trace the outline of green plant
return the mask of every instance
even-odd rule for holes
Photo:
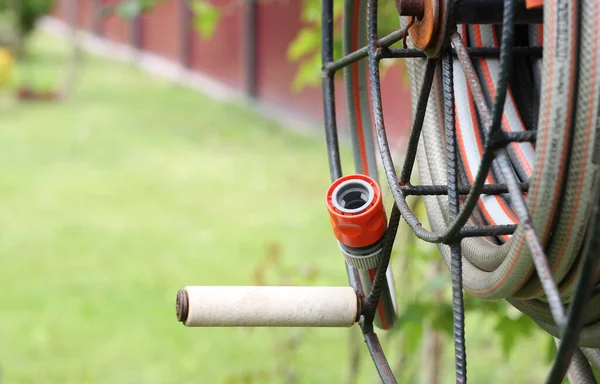
[[[6,47],[14,52],[20,52],[23,41],[33,30],[38,19],[51,11],[54,6],[55,0],[0,0],[0,46]]]
[[[121,0],[114,4],[112,6],[116,14],[124,18],[129,19],[136,17],[140,14],[151,10],[155,5],[164,0]]]
[[[287,55],[289,60],[299,65],[292,83],[293,90],[300,91],[306,87],[316,86],[320,85],[321,58],[320,54],[321,42],[321,10],[322,2],[318,0],[303,0],[302,6],[301,17],[304,27],[299,30],[295,38],[288,47]],[[211,38],[220,19],[224,15],[238,10],[242,2],[238,0],[232,0],[224,6],[217,7],[209,0],[188,0],[194,15],[194,25],[202,37],[206,39]],[[398,16],[392,0],[382,0],[379,15],[379,24],[380,34],[387,34],[398,28]],[[343,1],[337,0],[334,4],[334,13],[336,20],[336,32],[334,36],[334,57],[340,57],[342,53],[342,44],[339,27],[341,26],[340,19],[342,15]],[[258,0],[259,3],[266,4],[273,2],[273,0]],[[151,2],[157,0],[145,0]]]
[[[211,38],[216,26],[222,15],[227,9],[220,9],[209,1],[205,0],[187,0],[188,4],[195,16],[193,24],[203,38]],[[157,4],[164,0],[121,0],[114,5],[114,10],[116,14],[122,17],[130,19],[150,10]],[[236,5],[238,2],[232,2],[231,5]]]
[[[290,61],[298,63],[299,67],[293,82],[293,86],[296,91],[308,86],[319,86],[321,79],[321,10],[322,2],[318,0],[303,0],[301,19],[304,25],[289,46],[287,54]],[[378,26],[380,36],[386,35],[399,28],[399,18],[392,0],[382,0],[379,7]],[[339,58],[342,53],[341,26],[341,19],[344,1],[338,0],[334,2],[335,29],[334,34],[334,58]],[[381,63],[387,67],[390,61]],[[400,66],[400,71],[405,67]]]
[[[33,30],[38,19],[51,12],[56,2],[55,0],[0,0],[0,12],[4,13],[9,12],[17,15],[18,25],[23,36],[29,35]]]

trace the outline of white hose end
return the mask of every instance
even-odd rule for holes
[[[188,327],[350,327],[356,322],[359,314],[359,298],[352,287],[296,287],[264,286],[189,286],[177,292],[177,319]]]

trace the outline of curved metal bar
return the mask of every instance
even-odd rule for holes
[[[396,204],[394,204],[391,213],[383,244],[381,260],[376,272],[371,291],[365,300],[368,306],[376,307],[386,278],[386,273],[389,263],[400,220],[400,213]]]
[[[439,237],[438,235],[422,228],[418,219],[411,211],[402,192],[397,184],[397,175],[393,162],[384,124],[381,100],[380,78],[379,73],[379,63],[381,51],[377,44],[378,39],[377,30],[377,0],[368,0],[367,7],[369,16],[368,21],[369,72],[372,104],[373,108],[373,116],[379,149],[383,164],[384,169],[397,206],[405,220],[418,237],[431,242],[435,242]],[[420,97],[420,108],[425,111],[429,90],[423,90],[422,93],[426,92],[427,96]],[[420,132],[421,125],[417,125],[418,129],[411,132],[411,140],[417,143]],[[430,76],[432,81],[434,68],[430,68],[431,74],[426,72],[425,76]],[[426,88],[431,88],[431,82],[422,86]],[[435,62],[431,61],[429,65],[435,67]]]
[[[340,159],[337,129],[335,105],[335,92],[333,75],[323,76],[322,87],[324,106],[324,112],[326,139],[329,158],[329,163],[331,178],[334,181],[342,176],[342,171]],[[326,67],[329,63],[333,61],[333,0],[324,0],[322,8],[322,66]]]
[[[335,114],[333,75],[335,71],[368,56],[373,110],[378,143],[383,163],[395,202],[386,239],[386,254],[391,251],[396,230],[392,224],[402,215],[418,238],[428,242],[451,244],[455,338],[457,382],[466,382],[466,355],[464,349],[464,314],[462,298],[460,238],[512,232],[516,226],[490,226],[464,227],[481,194],[509,193],[520,197],[521,207],[519,215],[526,228],[529,214],[521,195],[529,186],[510,177],[506,185],[485,185],[485,180],[498,150],[512,142],[535,141],[535,132],[501,134],[501,121],[511,73],[512,55],[542,56],[542,47],[513,47],[515,17],[515,4],[521,0],[504,0],[501,48],[465,48],[467,57],[500,57],[500,74],[496,85],[497,93],[491,111],[486,104],[479,109],[486,127],[485,148],[480,168],[473,184],[469,186],[459,185],[456,174],[457,155],[453,151],[455,138],[453,108],[453,101],[451,85],[451,56],[461,57],[460,46],[454,44],[456,49],[443,59],[445,109],[448,158],[450,168],[449,185],[411,186],[410,180],[434,73],[439,59],[430,59],[427,64],[417,104],[406,157],[399,181],[393,162],[384,126],[379,71],[379,61],[384,58],[424,57],[424,53],[411,49],[392,49],[388,46],[404,38],[405,30],[398,30],[382,39],[377,36],[377,0],[368,0],[368,45],[333,62],[333,15],[332,0],[323,0],[323,87],[327,140],[332,178],[341,176]],[[593,250],[600,247],[600,189],[596,188],[598,202],[594,208],[594,217],[582,258],[582,269],[567,319],[568,326],[563,328],[558,354],[547,382],[558,383],[564,376],[581,330],[581,310],[588,298],[593,275],[598,268],[598,259],[592,256]],[[442,195],[449,196],[451,226],[443,233],[425,230],[406,202],[406,195]],[[372,328],[372,319],[362,316],[361,323],[365,339],[383,382],[396,383],[377,337]],[[372,291],[365,300],[368,308],[377,303],[380,281],[385,278],[383,271],[389,260],[389,253],[379,267]],[[564,319],[564,308],[556,306],[554,289],[549,289],[544,285],[557,325]],[[533,231],[525,230],[535,259],[544,254]],[[458,200],[460,194],[467,194],[461,211]],[[543,282],[544,267],[536,266]]]
[[[565,311],[560,296],[558,288],[554,280],[548,259],[538,238],[534,231],[533,222],[522,193],[518,187],[518,181],[515,175],[511,170],[511,165],[506,153],[502,152],[497,156],[507,183],[514,210],[518,215],[520,223],[524,230],[526,239],[531,250],[532,256],[536,269],[538,275],[548,300],[552,316],[556,324],[562,327],[565,322]]]
[[[382,348],[378,336],[373,332],[372,331],[364,333],[364,339],[371,356],[382,381],[385,384],[398,384],[391,369],[388,363]]]
[[[382,380],[386,384],[393,384],[397,383],[392,371],[387,361],[377,335],[373,331],[373,319],[382,289],[392,250],[399,223],[400,213],[395,203],[390,216],[388,227],[386,232],[382,254],[382,259],[378,267],[369,296],[365,298],[363,308],[364,312],[359,323],[364,334],[364,338],[377,370]],[[369,0],[367,4],[367,15],[368,45],[369,61],[371,80],[373,80],[373,65],[378,66],[378,49],[379,51],[377,32],[377,0]],[[381,108],[379,108],[379,114],[375,109],[375,119],[379,118],[382,119]],[[377,79],[379,79],[378,72],[377,67]]]
[[[582,255],[581,269],[576,288],[567,316],[566,325],[562,330],[560,343],[556,357],[546,383],[549,384],[561,383],[569,366],[570,361],[577,344],[582,327],[583,315],[583,310],[594,286],[594,279],[600,265],[600,259],[597,253],[600,248],[600,188],[598,183],[596,183],[594,197],[595,195],[595,203],[593,207],[592,220],[587,234],[587,238]]]
[[[377,40],[377,25],[376,20],[369,20],[369,54],[371,89],[375,126],[382,160],[394,198],[405,220],[418,238],[428,242],[437,242],[450,243],[460,235],[461,228],[465,225],[472,213],[483,190],[486,178],[491,168],[495,155],[496,146],[493,139],[501,127],[501,119],[508,89],[512,60],[512,48],[514,37],[514,0],[505,0],[504,21],[502,32],[500,55],[500,70],[497,87],[497,93],[491,115],[491,121],[488,128],[485,142],[484,153],[480,167],[470,192],[467,196],[463,208],[444,233],[440,233],[429,231],[423,228],[419,220],[410,210],[405,200],[405,196],[396,184],[396,172],[391,155],[385,129],[381,100],[381,95],[379,71],[379,61],[381,53],[376,44]],[[420,129],[411,131],[410,142],[418,143],[418,138],[413,137],[420,135],[421,125],[415,125]],[[422,108],[426,108],[426,100],[420,97],[417,112]],[[370,1],[369,5],[376,8],[376,2]],[[421,87],[429,87],[432,85],[424,82]],[[402,180],[406,179],[408,175],[403,175]],[[421,90],[421,94],[428,91]],[[409,145],[409,151],[413,148]]]
[[[477,74],[472,62],[468,49],[463,39],[459,33],[455,31],[451,36],[451,41],[457,53],[458,58],[467,81],[470,90],[473,96],[473,100],[483,122],[484,126],[489,126],[491,123],[491,116],[484,93]]]
[[[459,212],[458,173],[458,161],[455,116],[453,72],[453,60],[451,54],[446,54],[442,60],[442,77],[444,101],[444,125],[446,136],[446,149],[448,165],[448,200],[450,220],[454,220]],[[452,303],[453,308],[454,340],[456,377],[456,383],[467,383],[467,370],[465,332],[465,320],[462,275],[462,257],[460,239],[452,241],[451,248]]]
[[[475,227],[469,226],[465,226],[461,229],[460,234],[460,238],[474,237],[495,236],[509,235],[514,233],[517,229],[517,225],[497,225],[493,226],[485,225]]]
[[[435,71],[437,59],[429,59],[427,64],[421,89],[418,100],[408,145],[407,151],[400,178],[400,184],[403,185],[410,183],[410,179],[414,166],[418,145],[426,111],[428,101]],[[395,173],[395,169],[388,169],[385,170],[388,175],[388,180],[393,180],[396,178]],[[394,185],[393,189],[398,189],[397,183],[391,182],[390,184]]]
[[[495,156],[495,149],[493,143],[493,139],[495,135],[501,128],[501,122],[510,79],[512,62],[512,49],[514,38],[514,0],[504,0],[504,10],[501,42],[500,69],[496,86],[497,93],[493,104],[491,116],[491,121],[487,129],[484,148],[484,154],[471,191],[465,200],[463,208],[456,219],[452,223],[447,231],[441,237],[441,241],[446,242],[450,240],[459,233],[460,230],[468,220],[475,208]]]
[[[330,172],[332,181],[336,180],[342,176],[342,171],[340,157],[336,119],[334,77],[332,73],[323,77],[322,85],[325,127],[325,131]],[[333,61],[333,0],[323,0],[322,13],[322,64],[324,68]],[[360,283],[358,272],[355,268],[345,264],[345,266],[350,285],[358,292],[364,291]]]
[[[420,196],[443,195],[447,195],[448,191],[447,185],[419,185],[415,186],[411,185],[405,185],[400,187],[400,188],[405,196]],[[481,194],[493,195],[509,193],[508,188],[506,184],[485,184]],[[462,195],[467,195],[472,187],[470,184],[458,185],[458,193]],[[529,184],[524,182],[519,182],[518,186],[521,192],[528,192]]]
[[[355,62],[367,57],[369,54],[369,47],[367,45],[335,61],[332,61],[322,67],[325,75],[331,74],[342,68],[352,64]],[[403,39],[406,35],[406,29],[401,30],[397,30],[378,40],[376,44],[381,48],[386,48]]]

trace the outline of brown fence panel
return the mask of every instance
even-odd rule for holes
[[[94,0],[78,0],[78,23],[79,27],[84,29],[88,31],[93,31],[94,25]]]
[[[198,32],[194,30],[191,42],[191,67],[196,70],[217,80],[242,90],[244,85],[243,56],[243,39],[244,16],[245,7],[241,2],[228,0],[215,0],[211,2],[221,8],[221,17],[212,37],[207,39],[200,36]]]
[[[54,8],[51,13],[51,16],[57,18],[62,19],[60,20],[64,19],[64,15],[62,1],[58,1],[55,5]]]
[[[268,103],[291,109],[298,113],[308,115],[320,119],[322,114],[321,91],[317,88],[308,88],[299,93],[292,89],[292,82],[298,66],[288,60],[287,55],[288,45],[292,42],[301,26],[300,16],[302,1],[286,1],[284,2],[269,2],[263,3],[259,2],[257,14],[257,41],[256,45],[257,63],[256,67],[257,85],[257,95],[259,99]]]
[[[221,18],[211,38],[202,38],[196,30],[190,30],[189,48],[182,37],[182,26],[186,22],[181,0],[169,0],[160,3],[153,12],[141,17],[142,49],[179,62],[184,57],[183,53],[188,47],[191,68],[242,91],[246,84],[245,55],[244,44],[246,7],[240,2],[228,0],[215,0],[211,2],[221,8]],[[323,116],[321,87],[308,87],[297,93],[292,87],[292,81],[299,66],[289,61],[287,55],[288,46],[302,27],[300,17],[302,1],[287,0],[275,2],[258,2],[256,15],[255,74],[256,95],[258,100],[270,106],[282,109],[313,122],[322,122]],[[392,144],[409,129],[411,117],[411,103],[402,67],[398,65],[382,72],[382,92],[385,121]],[[104,22],[105,36],[111,40],[126,43],[131,41],[132,29],[128,21],[112,14]],[[93,27],[93,4],[100,0],[79,0],[79,23],[88,30]],[[338,125],[343,129],[347,124],[342,78],[338,76],[336,83],[336,105],[338,113]],[[54,13],[57,17],[65,19],[59,6]],[[106,3],[112,0],[102,0]]]
[[[298,66],[288,60],[287,51],[289,45],[302,27],[300,17],[302,2],[296,1],[260,4],[258,12],[257,71],[257,88],[258,98],[265,102],[289,109],[316,120],[322,121],[322,99],[320,87],[312,88],[307,88],[298,93],[292,89],[292,81],[297,70]],[[407,85],[403,78],[402,66],[395,66],[386,71],[382,81],[382,91],[385,121],[390,141],[394,142],[405,132],[410,124],[411,108]],[[343,84],[339,75],[336,81],[336,99],[337,119],[339,127],[345,127],[347,123]]]
[[[320,86],[314,87],[307,87],[299,91],[294,89],[292,83],[298,69],[298,64],[290,61],[287,55],[288,47],[302,27],[300,17],[302,2],[289,0],[290,1],[259,3],[257,26],[257,65],[256,75],[257,93],[258,99],[272,106],[281,108],[297,114],[300,118],[304,117],[309,121],[317,123],[323,123],[322,91]],[[336,96],[337,122],[342,133],[347,124],[346,115],[344,114],[345,102],[341,88],[343,84],[342,79],[338,78],[336,82]]]
[[[122,17],[112,13],[104,19],[103,29],[104,31],[104,36],[109,39],[117,42],[129,44],[130,43],[131,29],[128,21]],[[112,4],[115,2],[111,0],[104,0],[104,4]]]
[[[152,53],[157,54],[176,61],[180,58],[180,36],[179,29],[184,20],[180,20],[177,0],[160,1],[152,12],[145,14],[141,17],[142,45],[142,49]]]
[[[384,120],[390,144],[394,145],[398,140],[409,132],[411,124],[412,108],[408,80],[406,77],[404,65],[400,61],[397,65],[382,71],[381,85],[382,103],[384,114]]]
[[[93,6],[94,0],[77,0],[77,23],[78,27],[87,30],[92,30],[93,26],[93,17],[94,11]],[[57,0],[56,5],[51,13],[52,16],[61,20],[68,23],[69,14],[67,11],[66,6],[72,4],[71,1]]]

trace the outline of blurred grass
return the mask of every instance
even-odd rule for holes
[[[166,383],[217,382],[227,373],[255,371],[275,366],[274,340],[281,338],[282,332],[211,329],[186,329],[175,321],[174,302],[176,290],[186,285],[253,284],[252,268],[266,255],[271,243],[278,243],[284,264],[315,264],[321,274],[314,283],[347,284],[343,267],[329,228],[322,191],[329,183],[324,145],[319,138],[291,134],[242,107],[218,103],[196,93],[152,78],[130,67],[89,57],[73,100],[61,105],[43,104],[4,105],[0,120],[0,200],[4,209],[0,210],[0,269],[2,316],[0,331],[0,360],[6,383]],[[312,331],[296,357],[307,381],[333,381],[346,369],[335,361],[344,354],[345,329]],[[60,79],[64,48],[55,40],[38,37],[31,50],[40,64],[20,74],[48,86]],[[312,366],[326,366],[327,370],[308,370]]]
[[[0,246],[1,315],[0,330],[0,365],[5,383],[155,383],[282,382],[281,367],[294,367],[300,383],[344,382],[348,358],[346,329],[317,329],[301,333],[289,330],[186,329],[175,321],[174,304],[176,290],[186,285],[239,285],[255,283],[254,267],[275,254],[291,272],[283,278],[304,271],[318,271],[311,284],[347,284],[342,260],[330,230],[322,196],[329,183],[325,144],[320,135],[302,135],[290,132],[240,106],[215,102],[207,97],[148,76],[129,66],[88,57],[75,96],[66,104],[13,104],[5,94],[0,105]],[[543,350],[532,356],[524,342],[504,366],[500,349],[488,334],[492,326],[478,319],[467,319],[472,364],[469,373],[474,382],[491,381],[506,374],[523,383],[538,377]],[[19,73],[20,78],[48,87],[59,81],[66,48],[54,39],[38,35],[31,46],[37,65]],[[360,382],[373,382],[375,374],[370,359],[364,358]],[[295,353],[286,353],[290,335],[301,338]],[[447,346],[446,368],[453,367],[452,348]],[[271,273],[266,278],[269,284],[278,284]],[[452,382],[452,371],[447,371],[447,382]]]

